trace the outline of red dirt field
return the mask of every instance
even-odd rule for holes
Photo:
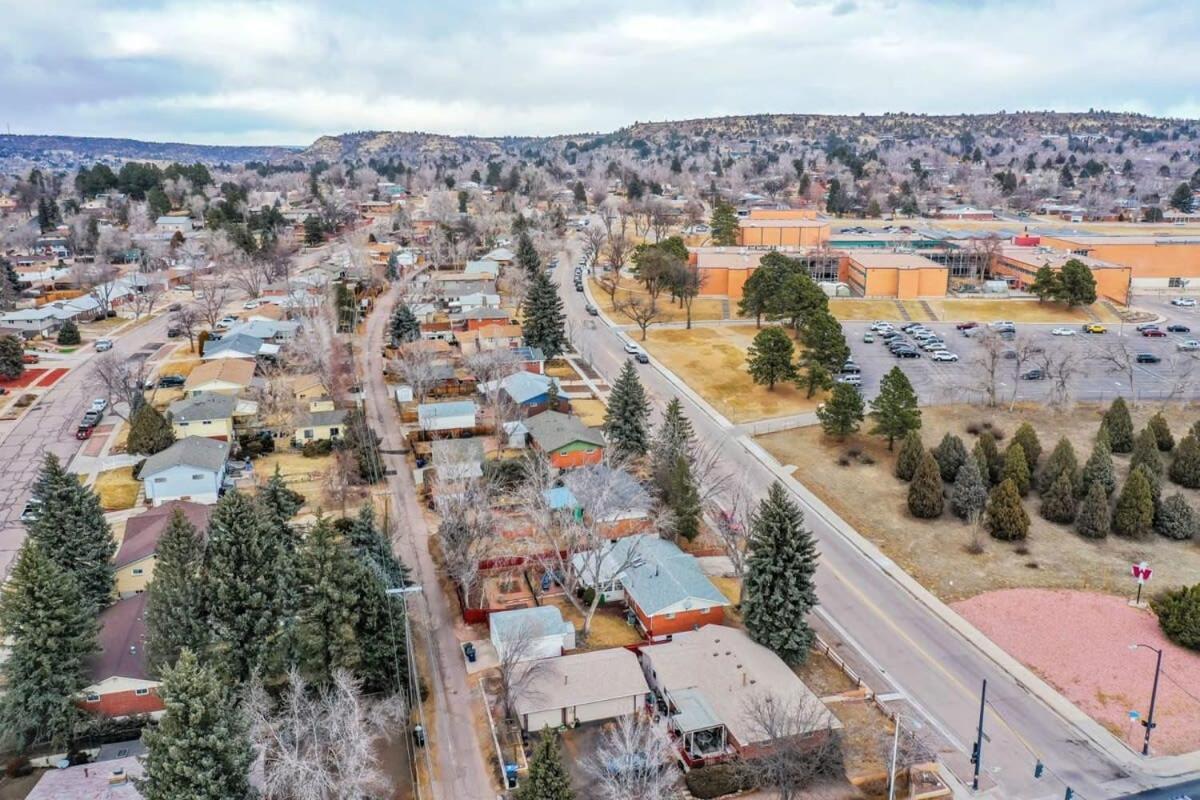
[[[51,386],[64,376],[69,370],[66,368],[56,368],[51,370],[36,383],[36,386],[43,388]]]
[[[25,388],[33,384],[34,381],[39,379],[46,374],[47,370],[39,368],[26,369],[21,376],[13,380],[0,380],[0,387],[12,390],[15,389]]]
[[[1002,648],[1042,677],[1082,710],[1139,751],[1145,730],[1128,716],[1132,709],[1146,717],[1154,678],[1156,654],[1144,648],[1129,650],[1132,643],[1143,643],[1164,650],[1163,676],[1160,680],[1155,716],[1156,727],[1152,736],[1152,755],[1182,754],[1200,749],[1200,654],[1172,644],[1162,633],[1152,612],[1128,606],[1128,598],[1064,590],[1014,589],[989,592],[952,604],[953,608]]]

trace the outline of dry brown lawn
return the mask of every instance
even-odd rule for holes
[[[692,321],[719,320],[724,318],[723,304],[722,300],[709,297],[697,297],[692,304]],[[616,311],[607,292],[595,278],[590,278],[590,287],[597,306],[618,324],[634,324],[633,320],[623,313]],[[658,303],[660,309],[659,322],[684,322],[687,318],[687,311],[676,303],[672,303],[668,293],[659,294]],[[648,300],[650,296],[640,287],[625,280],[615,295],[618,303],[626,300],[635,292]]]
[[[578,380],[579,376],[569,362],[564,359],[554,359],[546,364],[545,373],[548,376],[565,380]]]
[[[585,644],[580,636],[580,651],[588,651],[620,647],[641,642],[642,638],[634,626],[629,625],[625,620],[623,605],[599,606],[593,617],[588,639]],[[558,597],[543,598],[542,605],[551,605],[560,608],[564,619],[576,627],[577,633],[582,631],[584,620],[583,616],[566,598]]]
[[[594,399],[571,399],[571,406],[573,411],[586,426],[597,427],[603,424],[606,408],[602,401]]]
[[[134,478],[132,466],[99,472],[93,487],[99,498],[102,508],[107,511],[112,511],[129,509],[134,506],[140,487],[139,481]]]
[[[830,298],[829,303],[830,312],[838,319],[844,321],[888,320],[897,321],[902,319],[897,303],[893,300],[860,298]]]
[[[757,440],[783,464],[797,465],[793,476],[820,497],[843,518],[927,588],[946,601],[962,600],[988,590],[1023,587],[1080,589],[1123,595],[1133,591],[1129,564],[1145,560],[1155,568],[1155,585],[1161,587],[1195,583],[1200,572],[1200,543],[1171,541],[1155,535],[1143,541],[1111,536],[1102,542],[1083,539],[1069,527],[1046,522],[1037,512],[1039,500],[1033,491],[1024,503],[1032,525],[1025,543],[1003,543],[980,533],[985,552],[974,556],[966,550],[973,537],[970,528],[949,513],[934,521],[915,520],[907,511],[907,485],[892,476],[895,456],[880,438],[858,435],[841,444],[828,438],[816,426],[762,436]],[[1068,413],[1054,413],[1031,406],[1012,411],[963,406],[944,406],[924,408],[922,437],[927,447],[935,446],[947,431],[959,435],[970,450],[975,439],[964,430],[972,422],[990,421],[1010,437],[1022,421],[1030,420],[1039,434],[1045,460],[1061,435],[1071,440],[1081,466],[1089,456],[1102,409],[1084,405]],[[1163,410],[1178,440],[1200,415],[1198,411],[1172,407]],[[836,459],[854,447],[875,459],[873,466],[856,461],[850,466],[837,466]],[[1183,489],[1164,479],[1164,497],[1179,492],[1200,509],[1200,492]],[[1145,404],[1133,413],[1138,430],[1157,408]],[[1114,457],[1120,486],[1128,470],[1128,456]]]
[[[824,398],[823,392],[807,398],[804,391],[789,384],[778,384],[773,390],[754,384],[745,368],[746,352],[756,332],[755,327],[738,325],[690,329],[651,329],[644,347],[726,417],[737,423],[813,411]]]
[[[280,449],[273,453],[261,456],[253,462],[256,482],[260,485],[271,477],[278,466],[286,484],[292,489],[305,496],[305,509],[312,510],[325,505],[323,480],[328,469],[332,467],[334,462],[333,456],[326,456],[315,458],[305,458],[299,451],[288,448],[284,442],[279,444]]]
[[[1036,300],[1020,299],[947,299],[928,301],[940,320],[955,321],[975,320],[983,323],[1004,320],[1028,323],[1051,323],[1082,324],[1093,320],[1082,306],[1072,308],[1052,303],[1040,303]],[[1098,303],[1090,308],[1095,315],[1105,321],[1119,321],[1109,310]]]

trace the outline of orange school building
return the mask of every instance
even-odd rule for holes
[[[1160,290],[1181,289],[1190,285],[1193,290],[1200,287],[1200,236],[1103,236],[1074,235],[1070,236],[1040,236],[1041,245],[1063,250],[1077,256],[1083,255],[1104,262],[1129,268],[1131,289]]]
[[[847,282],[857,294],[866,297],[909,299],[925,297],[944,297],[948,288],[948,268],[922,256],[909,253],[881,252],[857,252],[848,256]]]
[[[818,247],[829,240],[830,228],[828,221],[818,219],[814,210],[767,210],[757,209],[751,211],[749,216],[739,220],[738,245],[746,247]]]
[[[1018,289],[1027,290],[1035,279],[1037,271],[1044,266],[1049,266],[1056,272],[1069,260],[1074,259],[1081,261],[1091,270],[1096,282],[1097,296],[1123,304],[1127,304],[1131,283],[1132,268],[1124,265],[1112,263],[1087,256],[1041,247],[1019,246],[1004,246],[993,260],[990,272],[993,276],[1006,278]]]

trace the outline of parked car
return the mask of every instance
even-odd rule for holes
[[[910,343],[905,341],[897,341],[888,345],[888,350],[894,354],[897,350],[913,350],[917,349]]]
[[[1185,351],[1189,352],[1200,351],[1200,341],[1192,339],[1177,343],[1177,349],[1181,351]]]
[[[1178,297],[1171,301],[1172,305],[1179,307],[1195,307],[1197,304],[1197,300],[1190,297]]]
[[[585,305],[585,312],[591,316],[598,316],[599,313],[597,308],[593,305],[589,303]]]
[[[641,364],[649,364],[649,359],[648,354],[643,351],[640,351],[634,354],[634,359]]]
[[[1157,328],[1149,328],[1141,331],[1141,336],[1148,338],[1164,338],[1167,336],[1166,332]]]
[[[89,439],[93,432],[94,426],[85,425],[81,425],[76,429],[75,438],[78,440],[85,440]]]
[[[862,339],[863,343],[873,343],[875,340],[875,335],[871,331],[865,332]]]
[[[1189,333],[1191,330],[1189,326],[1176,323],[1167,326],[1166,330],[1171,333]]]
[[[84,414],[81,422],[81,426],[87,425],[85,426],[93,427],[99,423],[102,418],[102,413],[94,410],[90,410]]]
[[[1002,358],[1009,360],[1015,360],[1019,354],[1014,350],[1006,350],[1001,353]]]
[[[1148,364],[1156,364],[1161,362],[1161,357],[1152,353],[1141,352],[1136,354],[1135,360],[1137,363]]]
[[[182,310],[182,304],[177,302],[169,305],[166,309],[170,312],[177,312]]]
[[[39,355],[35,353],[24,353],[22,356],[22,363],[27,365],[30,364],[35,364],[39,363],[40,359]]]
[[[631,355],[642,351],[641,347],[631,340],[626,339],[623,345],[623,351]]]
[[[41,501],[35,498],[31,498],[24,507],[19,518],[21,522],[31,522],[36,520],[39,508],[42,504]]]
[[[921,324],[917,322],[910,322],[900,327],[900,331],[901,330],[905,332],[910,332],[915,329],[922,328]]]
[[[1051,334],[1055,336],[1072,336],[1077,333],[1074,329],[1062,327],[1059,327],[1052,329]]]
[[[227,315],[216,322],[215,328],[220,329],[227,329],[237,323],[237,318],[231,315]]]
[[[894,352],[895,357],[908,359],[915,358],[921,358],[921,354],[913,349],[904,349]]]
[[[168,338],[177,338],[182,335],[182,330],[180,326],[176,325],[173,325],[168,327],[166,334]]]
[[[956,362],[960,359],[957,355],[945,350],[939,350],[931,354],[931,360],[941,362]]]
[[[1002,320],[1004,321],[995,321],[989,324],[989,327],[996,330],[1011,329],[1015,329],[1015,323],[1012,321]]]
[[[164,375],[159,377],[157,384],[159,388],[176,388],[184,386],[186,382],[186,377],[182,375],[174,374]]]
[[[841,374],[861,374],[861,368],[854,361],[846,361],[841,368]]]
[[[961,331],[970,330],[978,327],[979,323],[972,321],[968,321],[956,324],[956,329]]]
[[[1147,322],[1149,323],[1141,323],[1136,326],[1136,331],[1141,332],[1151,329],[1155,329],[1158,327],[1158,323]]]
[[[253,310],[258,308],[262,305],[262,301],[256,300],[249,300],[244,303],[242,308],[246,310]]]
[[[575,291],[580,293],[584,292],[584,287],[582,283],[576,282],[574,286]]]
[[[892,323],[885,321],[878,320],[871,323],[870,330],[874,332],[882,332],[893,329]]]
[[[1043,380],[1045,376],[1044,372],[1039,368],[1034,368],[1022,373],[1020,377],[1023,380]]]
[[[1092,323],[1083,325],[1083,332],[1090,334],[1104,334],[1108,331],[1105,326],[1097,323]]]
[[[108,400],[105,398],[95,398],[91,403],[90,410],[102,413],[108,409]]]
[[[942,340],[938,339],[931,339],[923,342],[921,348],[928,352],[932,352],[941,350],[945,350],[946,346]]]
[[[1006,329],[1000,331],[999,335],[1002,341],[1012,341],[1015,339],[1016,333],[1014,329]]]
[[[837,377],[837,382],[844,384],[858,386],[862,386],[862,379],[860,374],[844,374]]]

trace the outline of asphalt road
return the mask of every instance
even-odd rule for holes
[[[960,752],[969,754],[979,714],[979,693],[982,680],[987,678],[989,704],[985,722],[984,769],[1000,786],[1001,796],[1019,798],[1061,797],[1068,783],[1080,798],[1096,800],[1154,786],[1127,775],[1103,753],[1094,749],[1082,736],[872,562],[818,512],[797,496],[821,547],[821,561],[817,577],[821,605],[817,612],[915,707]],[[588,328],[584,294],[573,291],[571,277],[579,247],[575,245],[571,254],[562,256],[556,273],[576,347],[611,384],[627,358],[614,331],[601,321]],[[727,471],[743,477],[753,491],[761,495],[775,478],[750,452],[732,429],[724,426],[684,395],[679,396],[698,437],[717,446]],[[656,366],[638,366],[641,380],[658,410],[679,393]],[[1053,774],[1035,781],[1033,769],[1039,757]]]

